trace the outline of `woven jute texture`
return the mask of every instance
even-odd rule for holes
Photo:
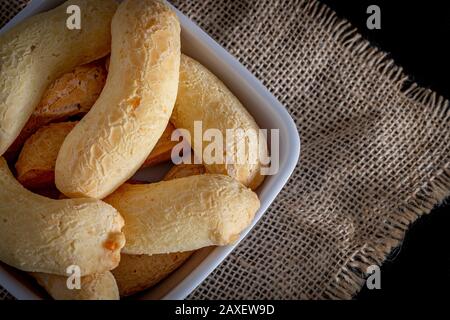
[[[450,103],[435,93],[416,86],[392,60],[359,36],[349,23],[339,18],[327,7],[315,1],[232,0],[206,1],[172,1],[180,10],[189,16],[256,75],[287,108],[297,124],[302,140],[302,151],[299,163],[289,182],[256,227],[242,243],[188,298],[195,299],[327,299],[350,299],[364,284],[368,266],[382,263],[392,249],[400,244],[410,223],[450,194]],[[13,6],[1,4],[1,21],[11,17]]]

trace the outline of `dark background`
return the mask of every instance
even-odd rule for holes
[[[450,100],[450,55],[447,49],[450,45],[450,10],[446,4],[449,0],[433,1],[416,1],[394,0],[387,1],[347,0],[319,0],[336,11],[338,15],[347,19],[373,44],[389,54],[402,67],[412,80],[423,86],[434,90]],[[428,299],[450,297],[448,291],[450,284],[450,199],[436,207],[429,215],[425,215],[413,224],[401,246],[395,250],[381,268],[381,290],[370,290],[365,287],[355,298],[364,300],[383,299]],[[369,16],[366,12],[368,5],[378,5],[381,10],[381,30],[369,30],[365,25]]]

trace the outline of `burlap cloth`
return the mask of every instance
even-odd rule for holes
[[[179,0],[172,2],[196,22],[254,73],[287,108],[297,123],[302,140],[301,159],[289,182],[252,232],[239,246],[188,298],[195,299],[295,299],[351,298],[363,286],[368,265],[381,264],[392,249],[400,244],[408,225],[450,194],[450,113],[448,101],[410,82],[399,66],[359,36],[347,22],[337,17],[330,9],[314,1],[232,0],[187,1]],[[1,1],[0,25],[11,18],[26,1]],[[10,296],[3,291],[0,297]]]

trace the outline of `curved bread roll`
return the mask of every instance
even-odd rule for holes
[[[143,185],[124,185],[104,200],[120,211],[126,223],[124,229],[127,241],[122,253],[133,254],[153,254],[188,251],[211,245],[223,245],[230,244],[238,238],[240,232],[250,224],[260,204],[256,194],[232,178],[224,175],[206,174]]]
[[[59,76],[63,73],[72,70],[75,66],[90,62],[106,55],[110,50],[110,26],[112,17],[117,7],[115,0],[71,0],[50,11],[32,17],[0,36],[0,156],[4,153],[17,137],[40,100],[46,88]],[[82,26],[81,30],[69,30],[65,24],[69,16],[66,12],[67,7],[73,4],[80,6]]]
[[[118,267],[112,271],[116,279],[119,290],[121,296],[128,296],[151,287],[165,278],[185,262],[191,255],[195,251],[189,251],[185,252],[177,252],[164,254],[146,255],[134,255],[122,254],[120,263]],[[202,165],[188,164],[181,164],[172,167],[163,179],[170,180],[204,173],[204,168]]]
[[[17,178],[20,183],[27,188],[37,192],[41,190],[54,189],[54,177],[55,163],[60,149],[66,137],[78,122],[62,122],[52,124],[41,128],[25,142],[18,159],[15,165],[17,173]],[[172,141],[170,141],[170,134],[173,130],[173,126],[169,123],[163,134],[152,151],[143,164],[141,168],[152,166],[166,161],[170,161],[170,155],[172,146]],[[185,165],[187,170],[204,170],[202,165]],[[174,170],[181,170],[182,165],[178,166],[174,166]]]
[[[98,62],[91,63],[77,67],[73,70],[61,76],[50,85],[45,92],[41,101],[35,109],[17,138],[4,155],[7,160],[15,160],[22,147],[26,140],[40,128],[54,122],[66,121],[69,117],[81,115],[88,112],[97,99],[104,85],[106,78],[106,71],[102,62]]]
[[[67,266],[76,265],[80,267],[82,275],[102,272],[113,269],[118,265],[120,258],[120,249],[124,246],[125,240],[121,231],[124,222],[121,216],[114,208],[99,200],[84,199],[53,200],[35,194],[22,187],[15,179],[9,170],[5,160],[0,157],[0,260],[18,269],[31,272],[42,272],[66,275]]]
[[[112,22],[112,45],[109,72],[104,89],[97,101],[88,113],[68,135],[61,148],[56,163],[55,178],[58,189],[68,197],[80,197],[103,198],[112,192],[137,171],[151,151],[166,127],[175,102],[178,87],[180,52],[180,26],[175,14],[163,1],[151,0],[125,1],[119,6]]]
[[[77,123],[75,122],[63,122],[49,125],[41,128],[27,140],[23,147],[15,166],[16,168],[18,181],[24,186],[31,189],[42,188],[52,186],[54,182],[54,169],[57,156],[61,146],[65,138]]]
[[[119,300],[119,290],[115,279],[112,273],[108,271],[108,272],[94,274],[85,276],[80,279],[80,289],[68,289],[67,284],[68,277],[43,273],[30,273],[37,281],[55,300]]]
[[[133,255],[123,254],[119,266],[112,271],[118,285],[120,296],[128,296],[139,292],[153,286],[165,278],[187,260],[194,251],[188,251],[188,252],[148,255]]]
[[[194,121],[202,121],[202,130],[217,129],[222,133],[224,143],[226,140],[226,129],[234,129],[252,130],[258,136],[259,128],[254,119],[237,99],[219,79],[197,61],[182,54],[180,68],[180,80],[177,100],[170,120],[176,127],[189,130],[191,137],[194,137]],[[224,148],[223,162],[227,157],[234,157],[236,162],[229,164],[209,164],[204,161],[203,163],[208,173],[215,173],[226,174],[233,177],[250,188],[255,189],[261,184],[264,178],[260,173],[261,166],[259,154],[258,145],[252,144],[246,138],[246,149],[245,156],[240,164],[236,159],[237,149],[235,139]],[[196,156],[204,154],[205,145],[191,143]],[[267,150],[265,139],[259,142],[262,149]],[[252,148],[255,158],[251,159],[248,149]],[[227,148],[230,152],[226,153]]]

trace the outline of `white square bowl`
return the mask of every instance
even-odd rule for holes
[[[286,183],[298,162],[300,151],[300,141],[296,125],[286,110],[268,90],[246,69],[231,55],[196,25],[190,19],[174,8],[178,15],[182,29],[182,51],[200,62],[207,67],[226,84],[229,88],[239,99],[256,120],[261,128],[272,129],[279,129],[280,147],[279,170],[277,174],[272,176],[267,176],[264,182],[257,191],[261,202],[261,206],[252,223],[241,235],[238,241],[232,245],[222,247],[206,248],[199,250],[181,267],[156,286],[136,296],[139,299],[183,299],[197,287],[227,256],[250,231],[262,216]],[[18,299],[42,299],[46,296],[40,288],[21,273],[7,266],[0,265],[0,284]],[[32,0],[30,4],[0,30],[0,34],[28,17],[50,9],[64,2],[64,0]]]

